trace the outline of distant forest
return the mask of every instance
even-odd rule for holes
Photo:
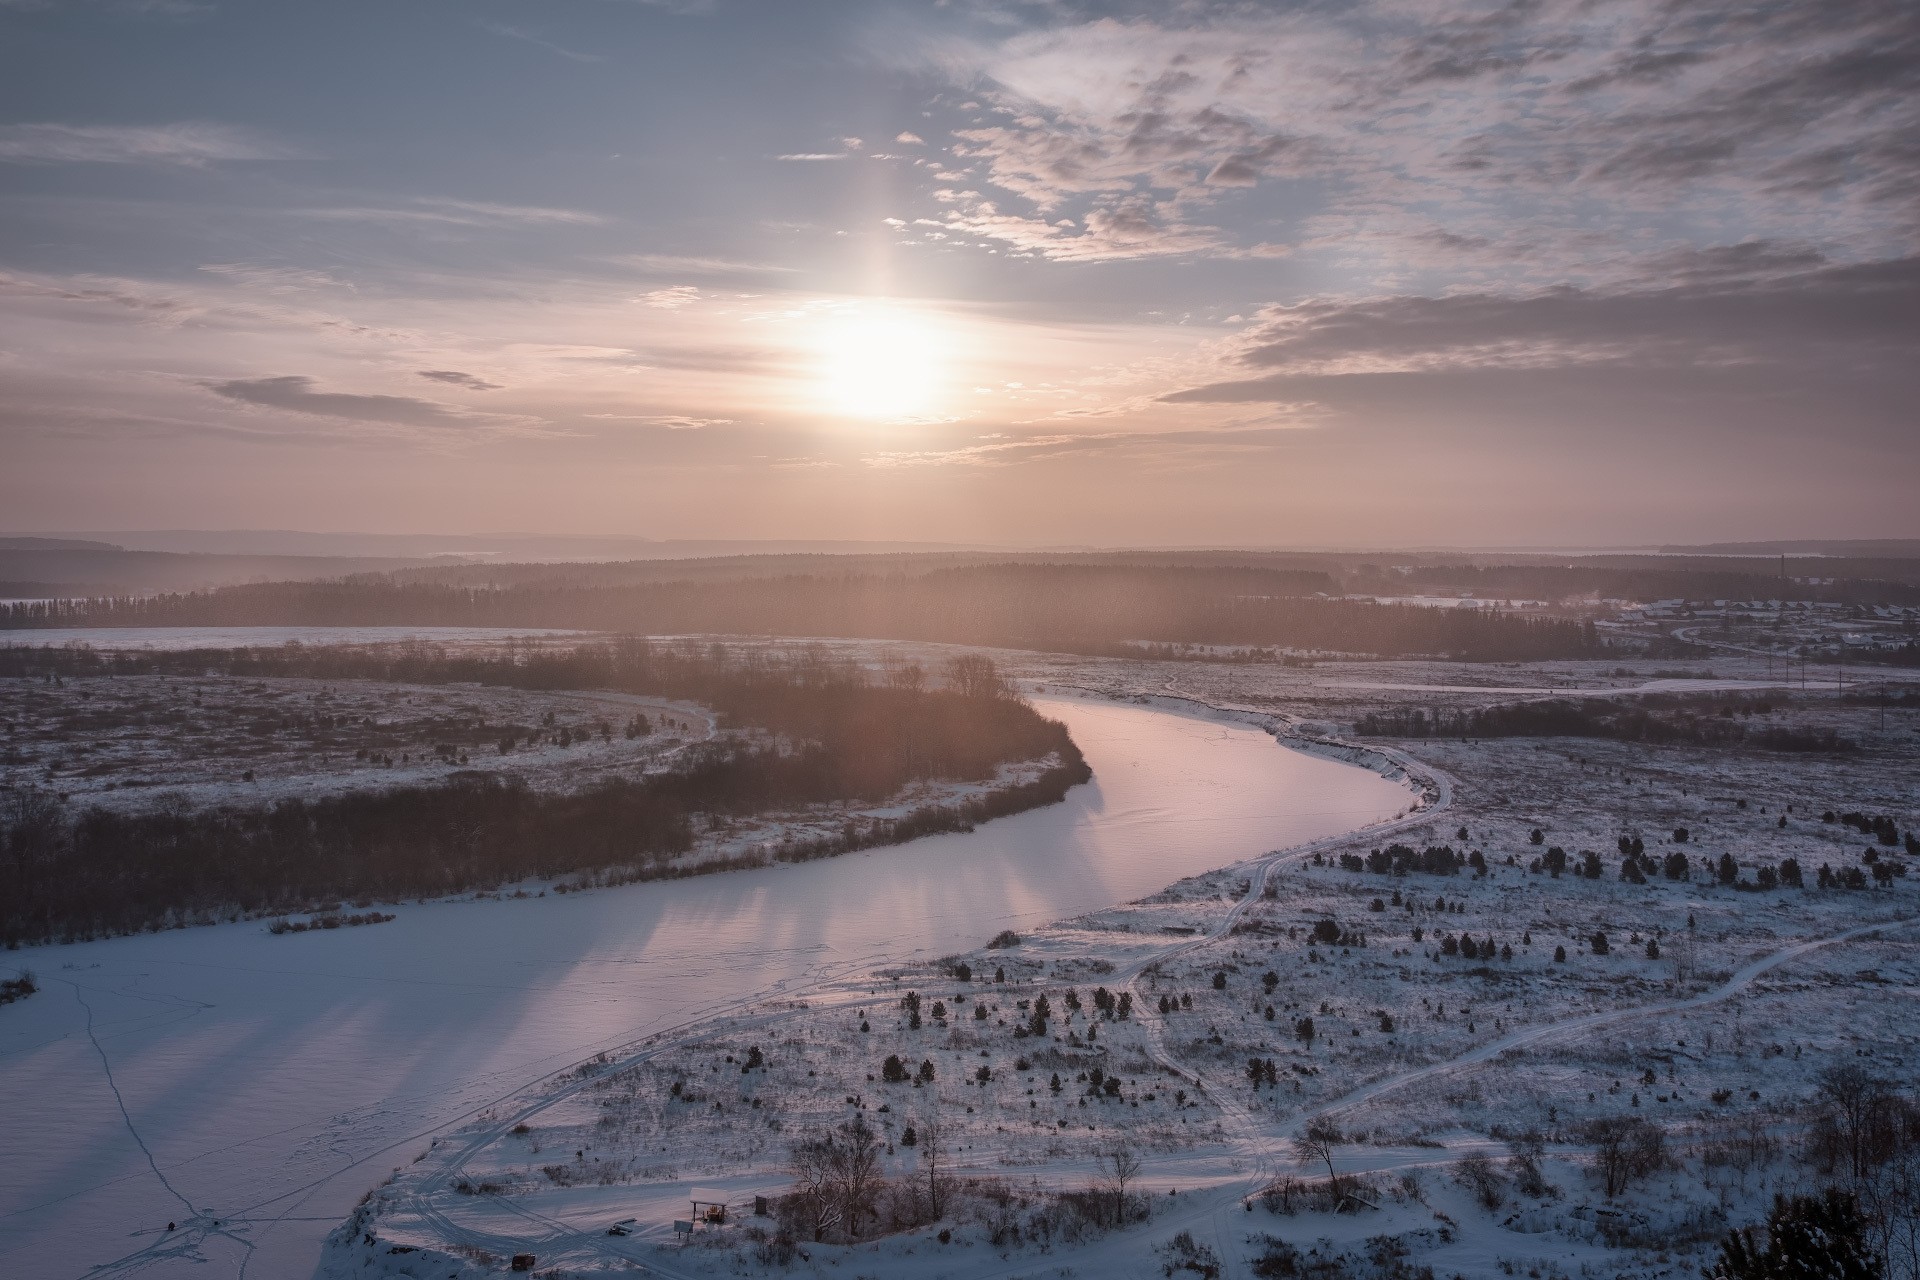
[[[113,654],[71,649],[0,649],[0,677],[33,678],[226,672],[233,675],[478,683],[537,689],[613,689],[698,700],[721,711],[726,721],[777,736],[692,746],[670,772],[600,783],[572,794],[544,794],[482,771],[466,771],[440,783],[245,806],[121,813],[69,805],[42,790],[0,790],[0,945],[83,939],[179,924],[303,910],[330,900],[394,900],[584,871],[596,884],[683,874],[671,861],[693,846],[697,815],[752,816],[826,802],[879,800],[918,780],[985,780],[1003,763],[1059,757],[1041,777],[1019,787],[893,819],[849,819],[831,836],[785,842],[772,856],[796,860],[897,841],[1056,801],[1091,774],[1064,727],[1008,695],[991,664],[977,657],[955,660],[938,688],[912,667],[873,681],[857,669],[804,652],[782,658],[630,641],[555,652],[462,657],[404,645],[391,651],[312,648]]]
[[[1518,661],[1599,655],[1608,647],[1587,622],[1474,609],[1437,609],[1324,597],[1333,582],[1318,571],[1235,567],[1054,564],[1008,564],[949,568],[921,574],[808,575],[601,585],[570,580],[578,566],[556,566],[554,577],[501,586],[463,586],[385,578],[237,586],[195,593],[73,601],[39,601],[0,606],[0,627],[97,626],[401,625],[576,629],[635,633],[861,637],[965,643],[1091,654],[1129,654],[1133,643],[1242,645],[1376,656],[1437,656],[1469,661]]]
[[[1852,567],[1890,575],[1885,578],[1837,578],[1838,569],[1798,560],[1790,565],[1793,575],[1818,574],[1812,583],[1780,575],[1770,560],[1662,560],[1650,557],[1623,563],[1511,564],[1435,564],[1386,569],[1368,565],[1343,576],[1347,593],[1402,595],[1426,592],[1469,592],[1484,599],[1533,599],[1557,604],[1585,599],[1612,599],[1645,602],[1671,598],[1697,602],[1720,600],[1776,600],[1864,605],[1920,603],[1920,587],[1910,580],[1920,569],[1920,562],[1863,564]]]
[[[1587,737],[1644,743],[1726,747],[1747,746],[1776,751],[1845,752],[1857,749],[1856,743],[1828,729],[1810,730],[1751,723],[1751,717],[1772,712],[1771,702],[1739,698],[1681,699],[1648,694],[1640,699],[1602,700],[1556,699],[1515,703],[1479,709],[1404,709],[1366,714],[1355,724],[1355,732],[1369,736],[1412,738]]]

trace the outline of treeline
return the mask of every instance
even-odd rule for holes
[[[310,910],[316,902],[345,899],[357,904],[434,896],[528,879],[580,875],[575,887],[673,877],[713,867],[681,867],[673,860],[692,849],[698,815],[743,816],[847,798],[831,753],[817,747],[791,753],[737,746],[711,748],[685,769],[637,780],[606,780],[578,793],[544,794],[507,779],[468,771],[440,783],[231,808],[120,813],[92,807],[75,812],[42,791],[13,791],[0,798],[0,878],[10,889],[0,900],[0,942],[9,947],[54,941],[76,941],[167,927]],[[1033,782],[952,805],[935,806],[894,819],[851,819],[832,835],[786,842],[770,851],[771,859],[797,861],[911,839],[1056,801],[1090,773],[1063,729],[1057,737],[1062,761]],[[757,864],[754,857],[734,859],[725,866]]]
[[[1135,643],[1244,645],[1382,656],[1441,656],[1472,661],[1517,661],[1602,654],[1609,647],[1586,622],[1480,610],[1444,610],[1318,596],[1327,584],[1324,574],[1281,569],[1018,564],[960,567],[916,575],[787,576],[725,581],[677,581],[625,586],[588,586],[558,578],[496,588],[362,579],[331,582],[254,584],[195,593],[73,601],[33,601],[0,606],[0,627],[93,626],[467,626],[574,629],[638,633],[862,637],[965,643],[1097,654]]]
[[[1746,717],[1771,709],[1767,704],[1722,703],[1715,709],[1687,706],[1663,708],[1643,701],[1554,699],[1507,704],[1477,709],[1442,709],[1405,708],[1365,714],[1355,724],[1355,732],[1367,736],[1417,738],[1589,737],[1659,745],[1744,746],[1787,752],[1844,752],[1857,750],[1857,744],[1831,730],[1747,724]]]
[[[1485,599],[1530,599],[1558,602],[1587,598],[1650,601],[1663,599],[1819,601],[1859,605],[1920,603],[1920,587],[1913,578],[1920,565],[1872,563],[1837,566],[1830,562],[1793,558],[1783,578],[1773,560],[1651,558],[1594,563],[1600,557],[1578,563],[1424,564],[1390,567],[1374,565],[1356,566],[1342,579],[1346,592],[1387,595],[1468,592]],[[1887,577],[1848,576],[1849,572],[1887,572]]]
[[[1009,696],[989,659],[968,655],[947,664],[939,688],[930,674],[908,666],[874,679],[855,663],[834,659],[816,647],[668,643],[625,638],[553,648],[510,644],[488,649],[454,649],[414,642],[363,647],[289,645],[249,648],[164,651],[100,651],[84,647],[0,645],[0,678],[218,674],[240,678],[360,679],[415,684],[464,683],[531,690],[609,690],[694,701],[719,713],[722,727],[763,729],[786,740],[822,746],[847,798],[878,799],[919,778],[984,779],[1003,761],[1039,758],[1058,748],[1065,730]]]
[[[39,790],[0,790],[0,945],[83,939],[167,926],[309,909],[313,902],[395,900],[581,873],[595,884],[686,874],[674,860],[691,849],[702,816],[751,817],[831,802],[880,800],[916,780],[985,780],[1003,763],[1058,757],[1037,779],[955,804],[934,806],[893,819],[847,819],[833,834],[787,840],[771,856],[795,860],[908,839],[1056,801],[1091,774],[1064,727],[1006,695],[990,665],[975,657],[955,663],[944,687],[927,688],[911,670],[880,684],[806,654],[778,662],[666,649],[637,642],[494,659],[300,648],[102,655],[82,650],[0,650],[0,674],[49,677],[185,671],[348,678],[474,679],[537,688],[627,688],[685,698],[701,690],[739,722],[754,724],[776,735],[699,744],[671,772],[606,781],[570,794],[539,793],[513,780],[471,770],[431,784],[197,811],[164,805],[139,813],[75,807]]]

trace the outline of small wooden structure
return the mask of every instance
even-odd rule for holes
[[[728,1199],[723,1191],[695,1187],[691,1194],[692,1219],[694,1223],[715,1226],[725,1225],[728,1220]]]

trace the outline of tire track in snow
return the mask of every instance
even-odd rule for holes
[[[1905,917],[1855,927],[1834,935],[1805,941],[1763,956],[1736,970],[1723,985],[1689,998],[1577,1016],[1565,1020],[1517,1029],[1456,1057],[1370,1083],[1298,1116],[1300,1122],[1330,1116],[1373,1100],[1411,1084],[1456,1073],[1491,1061],[1512,1050],[1568,1034],[1641,1018],[1655,1017],[1704,1007],[1734,997],[1767,971],[1820,949],[1880,931],[1915,924],[1915,917]]]
[[[106,1081],[115,1099],[126,1129],[147,1160],[154,1175],[167,1192],[187,1209],[190,1218],[198,1215],[199,1211],[186,1196],[180,1193],[168,1179],[141,1135],[130,1114],[113,1074],[109,1059],[94,1030],[93,1011],[76,983],[68,982],[86,1015],[85,1031],[92,1046],[100,1059]]]

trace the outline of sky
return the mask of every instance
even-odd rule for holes
[[[1920,535],[1920,6],[1909,0],[1359,0],[1102,4],[1050,0],[0,0],[0,526],[7,530],[226,528],[900,539],[1017,545],[1635,545],[1671,541]]]

